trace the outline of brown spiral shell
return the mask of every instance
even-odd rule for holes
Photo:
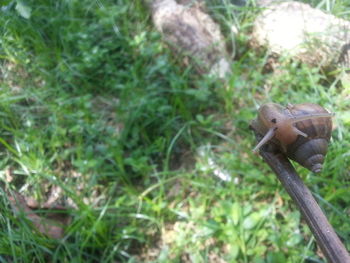
[[[297,162],[311,171],[317,173],[321,171],[330,140],[332,128],[332,118],[333,114],[329,112],[317,104],[307,103],[292,105],[285,107],[271,103],[260,106],[258,118],[252,122],[251,127],[258,133],[264,137],[254,150],[259,149],[264,143],[271,142],[277,144],[287,157]]]

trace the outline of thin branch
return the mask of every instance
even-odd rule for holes
[[[350,263],[350,257],[348,252],[337,235],[308,188],[303,182],[286,156],[278,150],[278,148],[270,144],[261,148],[260,153],[264,160],[271,168],[275,173],[282,184],[301,212],[323,253],[330,263]]]

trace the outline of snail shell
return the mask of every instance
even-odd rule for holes
[[[289,105],[286,107],[273,103],[268,103],[260,107],[257,119],[252,122],[251,126],[256,132],[264,137],[252,151],[256,151],[262,146],[270,141],[278,145],[287,157],[297,162],[311,171],[317,173],[321,171],[324,160],[327,150],[331,135],[332,127],[332,118],[333,114],[329,112],[319,105],[308,103]]]

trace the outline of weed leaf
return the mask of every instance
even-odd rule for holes
[[[17,1],[16,8],[15,8],[16,10],[19,14],[20,15],[24,18],[29,19],[31,16],[31,8],[21,1]]]

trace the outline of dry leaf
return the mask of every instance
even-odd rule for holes
[[[64,234],[64,227],[69,224],[71,220],[70,216],[65,213],[66,208],[60,207],[47,207],[47,209],[41,209],[42,211],[47,210],[46,217],[40,216],[36,213],[36,211],[29,206],[24,197],[20,194],[16,192],[12,192],[8,197],[12,208],[15,214],[23,214],[28,220],[32,222],[37,231],[51,238],[58,239],[62,238]],[[34,205],[31,202],[30,205]]]

